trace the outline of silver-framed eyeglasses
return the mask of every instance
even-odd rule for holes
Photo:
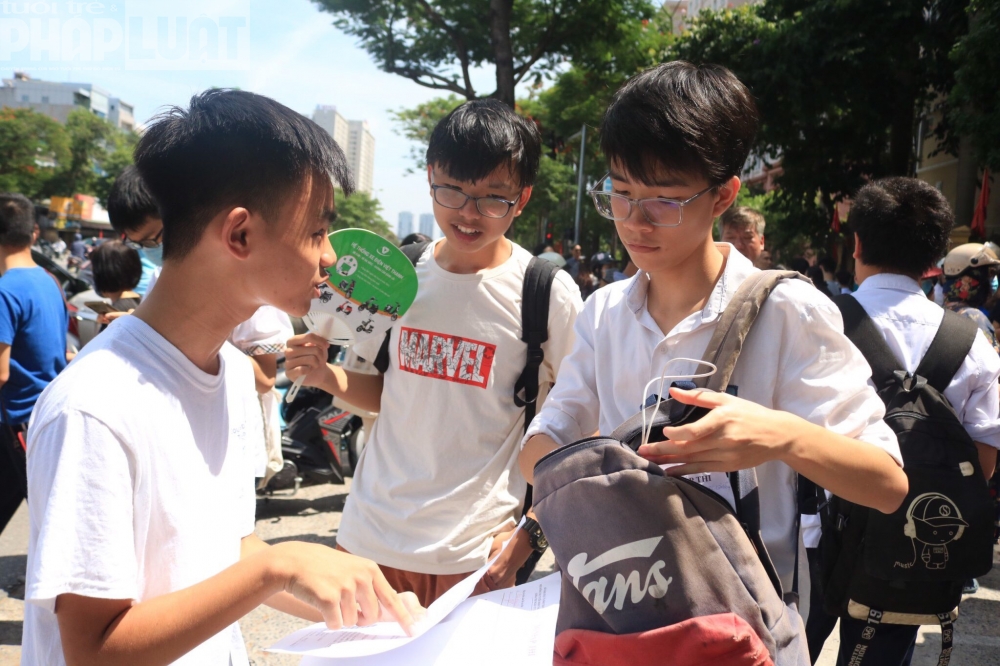
[[[628,219],[632,214],[634,206],[638,206],[647,222],[656,227],[677,227],[683,222],[683,208],[708,192],[717,188],[717,185],[712,185],[684,200],[673,199],[658,197],[639,199],[633,199],[624,195],[600,190],[593,190],[589,192],[593,200],[598,213],[603,217],[616,221],[623,221]],[[600,182],[604,183],[611,174],[607,174]]]
[[[434,201],[445,208],[457,210],[463,208],[469,200],[474,201],[480,214],[489,218],[503,218],[510,212],[511,208],[517,204],[520,198],[520,194],[512,201],[493,196],[473,197],[459,190],[443,185],[431,184]]]

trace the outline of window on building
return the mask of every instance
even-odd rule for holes
[[[42,96],[42,103],[47,104],[48,104],[50,100],[49,96]]]
[[[29,96],[27,95],[22,95],[21,101],[24,102],[29,102],[30,100]]]

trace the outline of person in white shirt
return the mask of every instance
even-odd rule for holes
[[[636,75],[617,92],[601,124],[601,150],[609,158],[613,191],[592,193],[599,213],[614,221],[620,238],[641,271],[632,279],[603,288],[588,299],[577,322],[575,347],[562,365],[557,382],[526,434],[519,463],[530,483],[535,463],[548,452],[598,432],[606,436],[647,402],[646,383],[660,376],[671,358],[702,358],[721,314],[742,282],[758,270],[730,244],[712,242],[713,221],[734,202],[741,185],[739,176],[756,132],[757,114],[752,95],[730,71],[718,66],[671,62]],[[672,398],[713,410],[691,425],[664,429],[668,440],[639,447],[638,453],[659,464],[675,464],[666,473],[689,477],[726,493],[726,472],[754,467],[760,482],[762,536],[786,591],[791,588],[797,540],[796,472],[854,502],[889,512],[898,507],[908,491],[895,435],[882,421],[884,406],[869,383],[870,367],[844,335],[840,311],[808,282],[793,280],[781,283],[765,303],[745,343],[730,384],[736,395],[671,389]],[[700,372],[695,363],[671,363],[667,375]]]
[[[533,552],[528,533],[516,529],[527,487],[516,465],[526,409],[513,401],[514,387],[528,356],[521,329],[522,288],[531,254],[503,236],[529,200],[540,162],[541,142],[536,126],[496,100],[478,100],[462,105],[439,123],[429,141],[427,164],[435,217],[445,237],[427,246],[416,265],[418,285],[417,299],[392,330],[387,349],[390,362],[383,376],[357,374],[326,363],[326,342],[313,334],[291,339],[286,355],[286,372],[291,379],[307,371],[305,382],[379,416],[361,456],[338,533],[338,547],[377,561],[396,588],[415,592],[425,606],[487,561],[513,533],[513,543],[480,581],[480,591],[513,585],[517,571]],[[548,334],[539,384],[551,384],[572,344],[572,325],[581,306],[579,291],[568,273],[559,271],[550,290]],[[355,347],[360,356],[373,360],[382,340]]]
[[[896,360],[911,374],[916,371],[942,323],[944,310],[925,296],[918,280],[947,252],[954,219],[949,203],[940,192],[928,183],[912,178],[885,178],[863,186],[853,200],[850,224],[855,233],[855,271],[860,287],[853,295],[883,335]],[[976,337],[967,358],[943,393],[978,448],[981,466],[988,480],[992,475],[1000,446],[1000,358],[984,334]],[[917,625],[882,624],[869,649],[873,663],[908,665],[906,656],[917,637]],[[846,664],[867,622],[845,616],[840,618],[841,660]],[[818,654],[823,645],[810,635],[810,651]]]
[[[225,339],[263,304],[304,315],[335,259],[326,235],[334,210],[333,177],[349,193],[353,186],[343,153],[321,127],[271,99],[243,91],[210,90],[193,98],[189,109],[175,108],[149,125],[135,150],[137,167],[162,209],[165,261],[159,287],[129,316],[112,323],[46,390],[34,411],[27,451],[30,526],[21,663],[27,666],[58,666],[62,664],[248,666],[237,620],[262,602],[334,628],[377,621],[382,607],[408,629],[413,617],[373,563],[314,544],[291,542],[270,546],[254,535],[253,459],[263,431],[249,363]]]

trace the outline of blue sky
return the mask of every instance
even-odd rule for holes
[[[354,39],[332,26],[333,16],[321,11],[309,0],[154,0],[92,3],[90,17],[79,3],[63,1],[30,4],[31,14],[23,15],[27,3],[0,0],[0,75],[8,79],[15,69],[38,79],[96,84],[135,106],[137,120],[144,123],[166,105],[185,105],[192,95],[211,86],[236,87],[270,96],[309,117],[318,104],[334,104],[346,119],[367,119],[376,141],[374,187],[390,225],[395,229],[399,211],[409,210],[417,217],[431,208],[425,176],[406,175],[410,142],[395,134],[388,110],[412,106],[442,94],[379,70]],[[249,40],[240,52],[247,66],[243,71],[169,70],[131,71],[125,68],[125,46],[101,63],[69,60],[65,35],[60,58],[30,53],[34,42],[19,51],[3,52],[3,39],[16,46],[16,33],[4,33],[4,20],[42,18],[43,31],[55,17],[64,22],[82,17],[93,30],[96,18],[103,15],[127,27],[123,9],[132,13],[138,8],[144,13],[168,13],[185,16],[192,22],[204,11],[247,17]],[[487,92],[494,90],[492,70],[474,72],[475,88]],[[49,5],[49,15],[35,13]]]

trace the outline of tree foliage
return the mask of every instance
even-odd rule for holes
[[[336,16],[335,25],[359,39],[362,46],[385,71],[403,76],[425,87],[452,92],[468,99],[492,95],[513,107],[515,86],[530,76],[539,77],[565,61],[586,59],[597,45],[617,46],[628,33],[621,29],[635,19],[649,18],[653,10],[649,0],[313,0],[324,10]],[[472,69],[489,66],[496,71],[496,89],[487,95],[475,89],[471,79]]]
[[[335,200],[337,215],[336,219],[330,227],[330,232],[350,228],[357,228],[369,230],[395,243],[398,241],[389,224],[381,215],[382,208],[379,201],[366,192],[357,191],[347,198],[340,188],[335,188]]]
[[[970,25],[968,34],[957,43],[951,55],[956,67],[956,84],[951,95],[951,118],[957,133],[971,137],[980,161],[995,171],[1000,170],[1000,86],[997,81],[1000,65],[1000,2],[984,0],[973,0],[970,4]]]
[[[27,108],[2,108],[0,112],[0,191],[21,193],[30,198],[37,198],[60,165],[69,160],[69,138],[63,126],[51,118]]]
[[[410,156],[415,166],[408,169],[406,173],[414,173],[422,171],[426,168],[425,156],[431,133],[438,122],[464,101],[453,94],[442,98],[435,98],[410,109],[402,108],[395,111],[390,111],[390,115],[397,124],[396,133],[414,142],[410,149]]]
[[[735,72],[753,90],[763,119],[755,151],[762,160],[780,156],[784,173],[779,182],[781,208],[807,233],[821,238],[827,232],[834,202],[854,192],[865,180],[890,175],[912,175],[915,164],[914,137],[919,119],[947,97],[954,80],[954,64],[947,58],[953,44],[965,32],[965,0],[768,0],[758,5],[699,14],[673,51],[673,56],[699,63],[721,63]],[[931,129],[946,141],[953,134],[946,123],[939,123]]]

